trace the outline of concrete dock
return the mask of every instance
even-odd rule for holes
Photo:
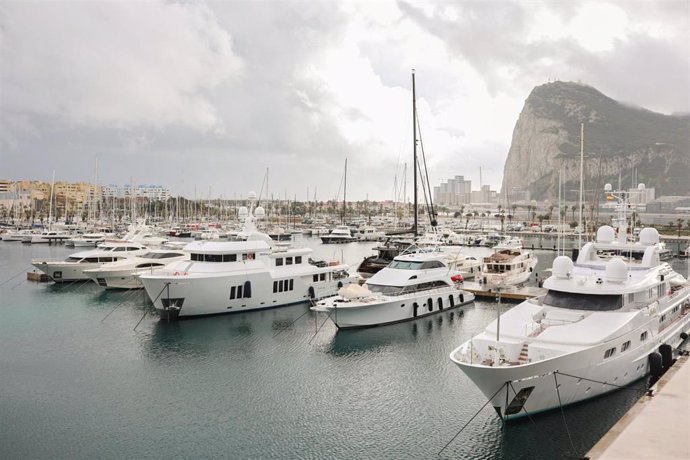
[[[539,296],[547,292],[545,289],[534,286],[524,286],[520,287],[514,286],[500,289],[501,301],[509,301],[520,302],[529,298]],[[498,291],[493,287],[492,287],[472,281],[465,281],[462,286],[462,289],[472,293],[479,299],[498,299]]]
[[[643,396],[609,431],[589,452],[585,458],[601,460],[672,459],[690,459],[690,358],[686,356],[679,358],[655,385],[656,389],[653,396]]]

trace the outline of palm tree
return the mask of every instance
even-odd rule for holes
[[[677,224],[678,233],[678,237],[680,237],[680,235],[682,227],[684,220],[685,219],[679,218],[678,218],[676,222]]]

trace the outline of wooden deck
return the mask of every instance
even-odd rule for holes
[[[513,286],[500,289],[501,300],[520,302],[533,297],[539,296],[546,293],[546,289],[533,286],[526,286],[520,287]],[[472,293],[479,299],[498,299],[498,293],[496,289],[473,281],[467,281],[463,283],[462,289]]]

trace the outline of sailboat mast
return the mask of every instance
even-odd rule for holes
[[[346,209],[346,196],[347,176],[347,157],[345,160],[344,182],[344,186],[343,209],[342,214],[341,223],[344,224],[344,220]]]
[[[584,150],[584,123],[581,123],[581,140],[580,163],[580,179],[579,198],[579,202],[578,206],[579,210],[578,227],[578,248],[582,248],[582,233],[583,229],[582,227],[583,223],[582,218],[583,196],[583,184]]]
[[[418,235],[418,213],[417,180],[417,141],[416,118],[416,102],[415,79],[415,72],[413,68],[412,73],[412,109],[413,131],[413,174],[414,178],[413,181],[414,203],[413,201],[414,211],[413,213],[414,219],[413,233],[416,238]]]

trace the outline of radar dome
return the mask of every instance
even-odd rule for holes
[[[653,245],[659,243],[660,239],[658,231],[654,228],[648,227],[641,230],[639,234],[639,242],[644,245]]]
[[[646,187],[644,183],[640,183],[640,185],[639,183],[637,189],[641,191],[645,190]]]
[[[242,219],[246,218],[248,215],[248,211],[247,207],[243,206],[241,206],[238,210],[238,217]]]
[[[606,265],[605,271],[606,275],[606,281],[614,283],[622,283],[626,281],[628,276],[628,271],[626,263],[620,258],[612,258]]]
[[[559,279],[568,279],[573,269],[573,261],[569,257],[565,256],[559,256],[554,259],[552,270],[554,276]]]
[[[615,239],[615,230],[611,226],[605,225],[597,229],[596,241],[599,243],[612,243]]]
[[[251,190],[248,194],[248,199],[251,200],[256,200],[257,196],[256,197],[256,192],[252,191]]]
[[[254,214],[254,216],[257,218],[263,218],[265,215],[265,211],[263,207],[259,206],[255,209]]]

